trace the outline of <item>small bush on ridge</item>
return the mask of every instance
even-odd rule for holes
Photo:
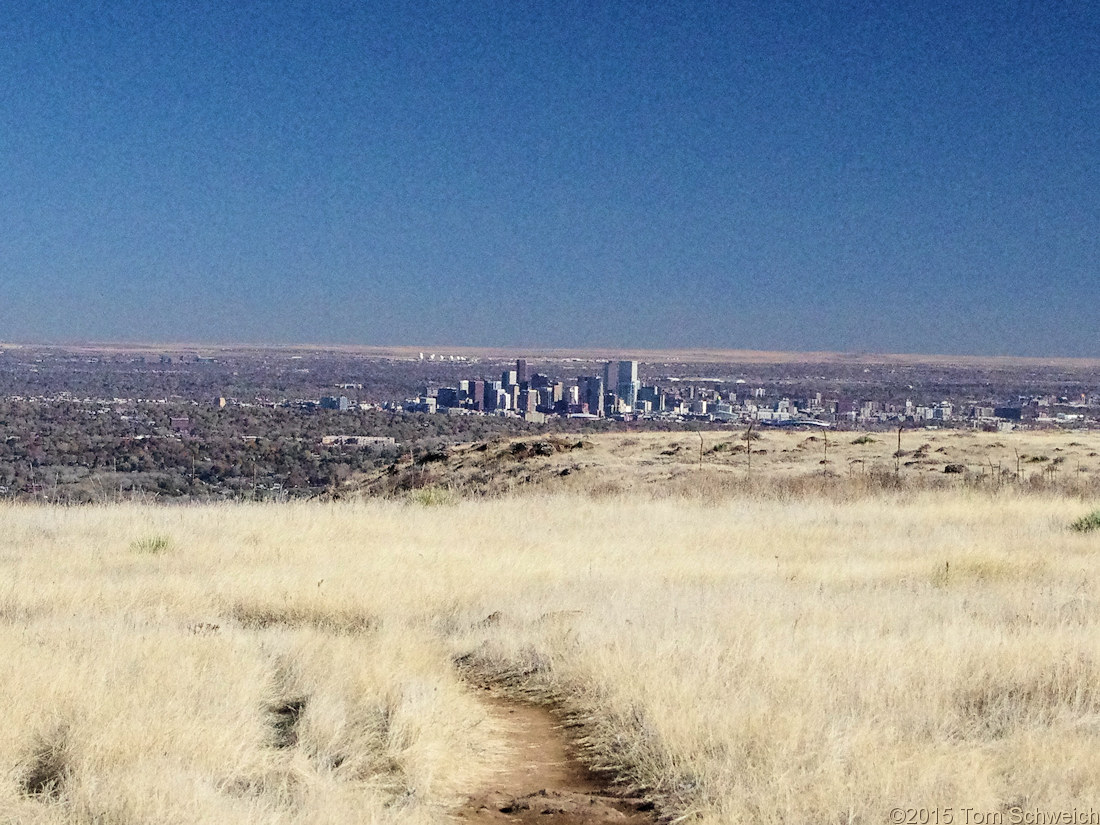
[[[1100,529],[1100,509],[1097,509],[1071,523],[1070,528],[1078,532],[1089,532],[1095,530]]]

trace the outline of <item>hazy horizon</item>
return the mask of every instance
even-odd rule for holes
[[[497,360],[525,357],[529,359],[575,358],[579,360],[608,360],[629,359],[650,362],[681,356],[686,360],[707,363],[706,358],[715,358],[714,363],[775,363],[785,361],[826,362],[883,363],[938,363],[946,361],[977,365],[991,363],[1053,365],[1070,363],[1100,367],[1100,356],[1044,356],[947,352],[895,352],[864,350],[801,350],[689,347],[668,348],[590,347],[537,347],[455,344],[398,344],[386,345],[329,343],[308,341],[277,343],[239,341],[219,342],[194,340],[36,341],[0,340],[0,348],[55,349],[63,351],[119,352],[146,351],[157,353],[227,351],[348,352],[374,357],[406,358],[421,353],[428,361],[432,355],[441,362],[449,356],[466,356]]]
[[[399,3],[71,4],[16,0],[0,25],[6,44],[0,68],[11,81],[0,98],[11,127],[0,139],[7,172],[0,189],[0,338],[37,343],[172,341],[270,345],[455,346],[525,349],[715,349],[1049,357],[1100,357],[1094,331],[1100,322],[1100,15],[1090,5],[969,8],[937,3],[858,8],[804,3],[772,8],[736,3],[516,6],[494,2],[414,8]]]

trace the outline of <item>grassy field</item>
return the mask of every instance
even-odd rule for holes
[[[443,822],[502,760],[493,726],[472,685],[488,681],[567,709],[582,726],[586,758],[651,796],[666,817],[703,823],[888,822],[891,808],[1082,809],[1100,799],[1100,538],[1067,526],[1094,508],[1086,485],[992,484],[942,474],[944,485],[874,486],[837,473],[828,486],[749,484],[734,455],[706,454],[700,470],[696,435],[613,440],[523,460],[487,449],[479,461],[514,461],[547,484],[513,484],[512,493],[467,499],[447,487],[423,487],[398,500],[209,506],[0,506],[0,692],[6,713],[0,731],[0,821],[87,823]],[[1093,462],[1086,439],[1066,435],[991,449]],[[798,451],[807,434],[765,434],[759,473]],[[659,455],[680,442],[695,446],[695,463]],[[456,477],[477,470],[472,456],[450,458]],[[884,448],[881,442],[837,447],[838,453]],[[819,473],[807,458],[795,479]]]
[[[593,437],[564,435],[519,439],[497,444],[473,443],[400,463],[362,481],[376,492],[425,490],[438,494],[503,496],[532,489],[551,493],[726,498],[731,496],[820,494],[837,500],[889,490],[984,490],[997,493],[1009,489],[1084,497],[1100,496],[1100,433],[1045,431],[990,433],[957,430],[917,429],[903,431],[899,452],[897,432],[855,432],[797,431],[760,428],[748,440],[744,429],[697,432],[605,434]]]

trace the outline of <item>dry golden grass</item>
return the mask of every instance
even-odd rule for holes
[[[412,465],[407,463],[364,480],[376,492],[414,488],[422,499],[474,494],[494,496],[528,491],[612,496],[632,494],[722,499],[730,496],[819,494],[841,500],[891,489],[985,489],[1001,493],[1011,488],[1084,497],[1100,496],[1100,434],[1078,431],[1027,431],[1000,433],[931,429],[904,430],[899,458],[897,432],[796,431],[764,428],[757,431],[748,456],[744,430],[659,433],[626,433],[591,436],[563,435],[521,438],[495,445],[472,444],[454,449],[446,461]]]
[[[491,772],[500,755],[496,733],[466,680],[496,680],[519,692],[560,702],[584,722],[588,757],[653,794],[667,814],[709,823],[884,822],[892,806],[1085,808],[1100,797],[1100,539],[1066,527],[1091,506],[1065,494],[967,488],[832,495],[590,495],[589,481],[575,489],[422,506],[412,502],[204,506],[0,507],[0,693],[6,700],[0,735],[0,817],[19,822],[439,822]],[[629,457],[622,443],[587,450]]]

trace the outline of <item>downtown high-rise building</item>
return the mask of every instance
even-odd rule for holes
[[[486,382],[482,380],[471,380],[468,385],[467,392],[467,396],[473,409],[480,411],[485,410],[485,388]]]
[[[602,376],[584,376],[577,379],[578,387],[579,403],[586,406],[589,414],[603,417],[605,413],[604,398],[604,392],[605,384]]]
[[[484,381],[483,398],[483,410],[491,412],[497,409],[498,401],[502,387],[502,383],[498,381]]]
[[[631,409],[637,405],[640,383],[638,377],[638,361],[624,360],[617,363],[617,380],[615,386],[615,393],[621,401],[625,402]]]

